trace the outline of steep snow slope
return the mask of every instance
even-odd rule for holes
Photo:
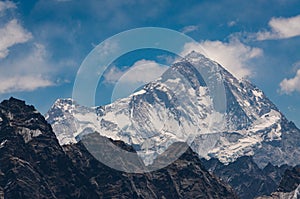
[[[293,165],[299,164],[299,148],[300,132],[296,127],[289,123],[272,102],[266,97],[262,91],[246,80],[238,80],[217,63],[193,51],[186,57],[171,66],[157,81],[151,82],[139,91],[126,98],[118,100],[111,104],[104,106],[88,108],[79,105],[71,99],[58,99],[46,115],[46,119],[52,126],[61,145],[77,142],[83,135],[95,131],[114,140],[121,140],[135,147],[139,155],[146,164],[150,164],[157,155],[162,153],[173,143],[177,141],[185,141],[202,157],[207,159],[214,157],[226,164],[233,161],[242,156],[253,156],[258,165],[262,167],[270,162],[277,166],[286,163]]]

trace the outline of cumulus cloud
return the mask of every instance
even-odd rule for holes
[[[16,57],[12,60],[8,60],[2,61],[0,69],[0,82],[1,80],[0,89],[0,94],[7,93],[25,91],[32,91],[39,88],[51,86],[55,85],[56,82],[49,80],[53,73],[53,66],[48,63],[47,57],[47,53],[45,47],[41,44],[35,43],[32,48],[28,49],[28,51],[24,56]]]
[[[213,41],[206,40],[199,43],[188,43],[186,44],[182,53],[182,56],[184,56],[193,50],[201,53],[220,64],[224,67],[236,77],[240,79],[243,78],[248,77],[253,75],[253,73],[249,67],[248,64],[250,60],[257,57],[262,55],[264,53],[261,49],[245,45],[236,39],[231,39],[229,42]]]
[[[300,92],[300,69],[298,69],[296,73],[295,77],[288,79],[287,78],[283,79],[283,80],[280,84],[280,89],[281,93],[289,94],[295,91],[296,91]]]
[[[0,41],[0,59],[3,58],[4,58],[8,55],[9,51],[9,48],[17,44],[24,43],[31,39],[32,37],[31,33],[27,31],[20,25],[16,19],[14,19],[10,21],[2,27],[0,29],[0,36],[1,34]]]
[[[8,12],[4,12],[7,10],[16,8],[16,4],[10,1],[0,1],[0,14],[1,20],[5,21],[0,28],[0,82],[1,80],[0,89],[0,94],[27,91],[32,91],[36,89],[55,85],[55,81],[50,80],[54,73],[53,69],[54,69],[53,65],[49,62],[48,57],[49,57],[47,52],[45,46],[39,43],[35,43],[32,34],[23,27],[17,19]],[[26,46],[26,50],[10,52],[10,48],[16,45],[28,42],[30,40],[32,41]]]
[[[10,1],[0,1],[0,17],[1,21],[0,26],[0,82],[1,80],[0,89],[0,94],[16,92],[32,91],[37,89],[56,85],[61,83],[67,82],[66,78],[71,65],[76,65],[70,60],[63,60],[55,61],[51,58],[51,54],[47,50],[45,46],[41,43],[37,43],[30,32],[26,30],[22,24],[14,17],[18,15],[14,12],[6,12],[7,10],[16,8],[16,4]],[[24,43],[28,44],[21,49],[17,48],[12,51],[11,47]]]
[[[168,66],[161,65],[155,62],[156,61],[146,60],[142,59],[134,63],[128,70],[124,71],[122,71],[116,67],[112,67],[112,69],[104,75],[105,80],[103,80],[107,83],[115,83],[118,81],[122,81],[122,83],[147,83],[156,79],[161,76],[163,72],[167,70]]]
[[[293,17],[287,18],[280,17],[278,18],[272,18],[269,22],[268,24],[271,29],[270,31],[261,31],[255,34],[256,39],[259,40],[278,39],[282,39],[294,37],[300,35],[300,15],[298,15]]]
[[[186,34],[187,33],[192,32],[198,30],[198,26],[192,25],[188,26],[185,26],[182,30],[181,32]]]
[[[1,34],[0,41],[0,59],[6,57],[9,53],[9,48],[17,44],[24,43],[31,39],[32,37],[31,33],[25,30],[16,19],[12,19],[6,23],[5,22],[1,28],[0,26],[0,36]],[[6,10],[13,9],[17,8],[16,7],[16,6],[13,2],[9,1],[0,1],[0,17],[1,17],[5,18]]]

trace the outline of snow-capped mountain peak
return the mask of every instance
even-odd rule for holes
[[[263,166],[269,162],[278,165],[289,162],[291,150],[284,145],[291,139],[282,135],[287,131],[286,126],[287,121],[272,102],[265,96],[263,92],[246,80],[238,80],[217,63],[196,52],[193,52],[174,64],[156,81],[148,83],[144,88],[126,98],[118,100],[111,104],[92,108],[80,106],[71,99],[58,99],[46,115],[46,119],[52,126],[61,145],[76,142],[86,133],[97,132],[104,136],[117,140],[121,140],[128,144],[135,146],[136,151],[146,164],[151,164],[157,155],[162,153],[174,142],[187,142],[196,153],[207,159],[215,157],[225,164],[234,161],[239,157],[252,154],[259,165]],[[277,157],[263,157],[259,152],[266,149],[276,151]],[[274,145],[275,141],[282,144]],[[297,137],[300,133],[297,128]]]

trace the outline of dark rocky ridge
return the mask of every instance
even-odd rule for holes
[[[190,150],[185,153],[176,161],[164,169],[144,174],[130,174],[114,170],[106,166],[99,162],[88,153],[83,144],[79,143],[72,145],[64,146],[64,149],[59,145],[50,125],[45,120],[43,116],[35,110],[33,106],[29,106],[23,101],[12,98],[1,102],[0,108],[0,198],[11,198],[194,198],[236,198],[231,188],[223,183],[214,176],[204,169],[197,155]],[[117,140],[116,145],[126,147],[131,150],[130,146],[125,145]]]
[[[0,126],[0,186],[4,193],[4,198],[92,198],[96,197],[96,193],[91,187],[84,175],[80,173],[69,158],[65,154],[52,131],[51,126],[47,123],[42,115],[35,110],[33,106],[27,106],[24,101],[11,98],[0,103],[0,116],[2,119]],[[30,135],[34,130],[38,130],[42,133],[37,136],[29,139]]]
[[[86,173],[88,177],[92,182],[101,197],[107,196],[107,195],[118,198],[129,198],[133,197],[140,198],[223,198],[236,198],[234,197],[230,188],[206,171],[201,164],[197,155],[189,149],[177,160],[167,167],[157,171],[141,174],[133,174],[117,171],[106,166],[92,157],[81,142],[76,144],[64,146],[67,154],[73,161],[74,165],[82,171]],[[119,189],[124,190],[121,195]],[[124,144],[119,142],[115,145]]]
[[[201,159],[202,163],[205,167],[207,169],[214,174],[219,177],[233,187],[240,198],[247,199],[251,199],[263,195],[268,195],[277,190],[281,179],[286,169],[291,168],[292,167],[285,165],[279,166],[274,166],[270,163],[263,169],[259,168],[251,156],[246,156],[238,158],[235,162],[226,165],[223,164],[214,158],[209,160]]]
[[[173,96],[173,89],[159,89],[165,87],[165,80],[172,80],[177,79],[175,74],[179,73],[188,83],[186,88],[192,88],[198,97],[202,97],[204,93],[197,95],[200,85],[216,85],[212,80],[219,79],[224,83],[226,99],[219,103],[226,103],[226,125],[229,129],[215,128],[223,132],[204,134],[199,134],[191,145],[192,149],[201,157],[212,160],[202,162],[206,168],[221,178],[235,189],[241,198],[250,199],[262,194],[269,194],[276,190],[284,172],[289,167],[285,164],[292,166],[300,164],[300,131],[292,122],[288,121],[280,111],[260,89],[246,80],[239,80],[215,62],[196,52],[192,52],[183,59],[170,67],[162,76],[161,81],[151,82],[144,87],[143,92],[102,107],[92,108],[81,106],[72,99],[58,99],[47,113],[47,120],[55,130],[61,144],[78,142],[81,134],[86,135],[85,130],[95,132],[122,140],[134,146],[137,151],[142,149],[143,142],[132,142],[131,136],[135,137],[135,127],[127,128],[133,123],[129,122],[125,125],[121,124],[115,119],[107,114],[117,117],[133,118],[140,125],[141,129],[146,131],[149,138],[153,134],[152,127],[158,126],[160,110],[168,110],[174,116],[170,117],[171,124],[184,124],[185,120],[190,126],[182,126],[184,130],[194,131],[190,128],[195,118],[200,122],[204,119],[197,117],[209,113],[207,108],[198,110],[198,107],[206,107],[206,103],[198,103],[193,94],[184,89],[179,94],[190,99],[190,103],[176,103],[176,96],[168,98],[164,96]],[[169,139],[165,133],[158,134],[166,139],[159,137],[152,140],[162,146],[159,141]],[[153,114],[147,111],[152,110],[157,113],[158,120],[153,119]],[[93,119],[88,120],[82,119],[88,112]],[[173,126],[161,132],[173,132]],[[185,82],[178,81],[176,85],[186,86]],[[163,104],[162,108],[154,108],[158,104]],[[207,84],[203,80],[203,76],[207,80]],[[196,71],[201,71],[202,76]],[[145,121],[150,121],[148,126]],[[133,115],[127,113],[139,113]],[[217,78],[216,73],[221,75]],[[76,132],[75,135],[69,132]]]
[[[286,169],[283,175],[279,185],[276,191],[270,194],[255,198],[258,199],[296,199],[300,198],[300,165],[296,166],[295,167]]]
[[[297,166],[286,170],[280,182],[278,189],[278,191],[283,192],[289,192],[295,190],[300,184],[300,165]]]

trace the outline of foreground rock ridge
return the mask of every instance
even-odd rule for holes
[[[126,98],[120,99],[108,105],[96,107],[86,107],[77,103],[72,99],[58,99],[46,114],[46,120],[51,124],[61,146],[78,143],[84,135],[96,132],[100,135],[115,140],[120,140],[129,145],[133,146],[139,156],[146,165],[151,165],[157,156],[168,149],[175,142],[187,142],[193,151],[200,157],[203,164],[207,169],[232,186],[241,198],[249,199],[262,195],[268,195],[277,190],[281,179],[285,170],[300,164],[300,131],[292,122],[288,121],[285,117],[260,89],[247,80],[239,80],[217,63],[196,52],[191,52],[189,55],[175,63],[157,80],[145,85],[142,89]],[[224,115],[214,109],[214,100],[211,96],[209,85],[219,84],[224,86],[226,109]],[[213,124],[211,128],[206,126],[212,121],[216,121],[221,125]]]
[[[46,121],[42,115],[35,110],[33,106],[26,105],[24,101],[11,98],[0,103],[0,198],[212,198],[237,198],[231,188],[205,169],[202,164],[196,153],[189,149],[176,161],[167,167],[157,171],[143,174],[134,174],[126,173],[114,170],[97,161],[94,157],[90,155],[81,142],[64,146],[60,146],[56,137],[51,127]],[[134,151],[132,147],[121,141],[117,141],[109,140],[125,150]],[[102,139],[108,139],[97,134]]]
[[[300,166],[297,166],[286,170],[281,180],[278,188],[276,192],[271,193],[271,195],[269,196],[265,196],[257,197],[257,199],[299,199],[300,197]]]

